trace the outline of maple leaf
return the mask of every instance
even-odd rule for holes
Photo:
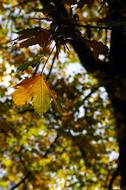
[[[43,76],[39,74],[36,75],[31,77],[31,78],[23,80],[23,81],[16,86],[17,89],[15,91],[12,95],[14,101],[17,106],[21,106],[28,102],[32,100],[33,106],[37,113],[38,112],[40,114],[45,113],[49,108],[50,110],[52,100],[56,97],[56,95],[48,86],[47,82],[45,81]]]
[[[92,40],[87,42],[88,47],[92,49],[92,52],[95,59],[98,59],[98,57],[101,53],[102,54],[106,56],[108,53],[108,47],[101,42],[99,42],[95,40]]]
[[[49,30],[44,29],[39,27],[35,27],[35,28],[28,29],[18,32],[19,37],[15,40],[15,44],[16,43],[18,42],[21,48],[24,47],[26,47],[38,44],[42,47],[44,48],[49,45],[50,41],[51,41],[50,39],[50,35],[51,35],[49,31]]]
[[[38,75],[38,78],[37,83],[34,84],[33,92],[34,94],[32,102],[34,107],[37,112],[41,114],[42,113],[46,112],[51,106],[52,98],[54,97],[54,93],[50,90],[48,86],[41,75]]]

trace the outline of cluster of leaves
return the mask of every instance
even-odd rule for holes
[[[117,153],[117,146],[115,138],[113,112],[105,90],[98,87],[98,82],[93,77],[88,75],[79,65],[79,61],[70,45],[65,43],[69,41],[69,34],[68,27],[62,26],[60,31],[55,23],[52,24],[52,10],[55,11],[52,7],[42,7],[39,1],[7,1],[2,0],[0,4],[1,10],[0,12],[2,24],[0,31],[1,47],[0,52],[0,79],[1,83],[0,88],[0,156],[1,163],[0,168],[0,189],[29,189],[42,190],[65,189],[73,190],[80,189],[93,189],[106,189],[116,166],[116,157],[111,157]],[[101,3],[98,1],[89,1],[63,0],[62,2],[68,11],[69,19],[68,25],[74,22],[81,31],[88,46],[92,51],[95,59],[98,59],[100,54],[106,55],[108,51],[106,44],[109,36],[105,37],[107,33],[105,29],[99,31],[97,28],[89,28],[89,24],[96,24],[97,20],[101,21],[104,17],[104,9],[101,14],[97,15]],[[57,106],[50,106],[52,101],[56,96],[54,92],[50,89],[48,84],[41,74],[36,74],[37,71],[44,71],[39,67],[45,67],[44,72],[48,74],[50,83],[53,87],[57,95]],[[13,103],[9,86],[16,86],[17,90],[13,94],[15,104],[23,106],[18,108]],[[16,38],[17,46],[14,42],[14,46],[10,47],[7,42]],[[40,115],[35,112],[31,104],[31,100],[35,109]],[[118,178],[115,184],[115,188],[118,184]],[[14,31],[19,35],[15,37]],[[66,53],[62,53],[65,47]],[[74,74],[71,70],[75,68]],[[56,18],[60,13],[55,14]],[[74,10],[71,14],[72,6]],[[24,80],[17,84],[19,80]],[[42,0],[43,5],[46,2]],[[53,41],[56,43],[53,47]],[[53,70],[50,69],[53,64]],[[44,118],[41,114],[44,113]]]

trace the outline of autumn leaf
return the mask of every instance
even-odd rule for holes
[[[91,48],[93,55],[95,59],[98,59],[98,57],[101,53],[102,54],[106,56],[108,53],[108,47],[101,42],[99,42],[95,40],[90,40],[92,41],[88,41],[87,44],[89,48]]]
[[[50,39],[50,32],[47,30],[39,27],[35,27],[35,28],[28,29],[18,32],[19,37],[15,40],[18,40],[14,43],[17,43],[18,42],[21,48],[22,47],[26,47],[38,44],[42,47],[45,48],[49,45]]]
[[[38,75],[38,78],[37,83],[34,84],[33,93],[34,94],[32,102],[34,107],[37,112],[41,114],[42,113],[46,112],[51,106],[52,98],[54,97],[54,93],[50,90],[48,86],[41,75]]]
[[[33,106],[37,113],[38,112],[40,114],[45,113],[49,108],[50,110],[52,100],[56,97],[56,95],[48,86],[47,82],[45,81],[43,76],[39,74],[36,75],[31,77],[31,78],[23,80],[23,81],[16,86],[17,89],[15,91],[12,95],[14,101],[17,106],[22,106],[26,103],[32,100]]]

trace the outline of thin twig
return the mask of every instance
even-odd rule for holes
[[[83,102],[87,100],[89,98],[90,98],[91,95],[98,90],[98,87],[94,87],[96,88],[93,88],[91,92],[83,99]]]
[[[45,153],[43,156],[43,159],[44,157],[45,159],[50,152],[50,148],[51,150],[54,146],[56,142],[60,136],[57,134],[56,138],[54,140],[51,144],[49,148]]]
[[[110,26],[93,26],[88,24],[86,25],[80,24],[76,24],[76,26],[88,28],[99,29],[107,29],[111,30],[114,29]]]
[[[49,18],[38,18],[34,17],[30,19],[32,19],[41,21],[46,20],[44,21],[50,22],[53,20]]]
[[[104,7],[106,2],[102,2],[100,9],[99,8],[98,13],[100,13],[100,12],[103,8]]]
[[[20,186],[21,184],[25,182],[25,181],[29,176],[31,173],[29,171],[17,184],[13,186],[10,190],[13,190]]]
[[[37,73],[39,66],[41,62],[40,60],[36,65],[35,70],[33,74],[33,76]]]
[[[125,29],[122,29],[116,26],[98,26],[100,25],[95,26],[87,24],[86,25],[80,24],[74,24],[74,26],[87,28],[98,29],[102,29],[113,30],[126,31]],[[73,26],[73,24],[62,24],[63,27],[66,27]]]
[[[49,80],[50,75],[52,71],[55,60],[57,56],[57,51],[56,51],[52,60],[51,66],[49,72],[47,76],[47,80]]]
[[[42,74],[47,63],[55,47],[55,44],[51,51],[46,61],[43,66],[41,73]]]
[[[55,46],[54,46],[51,51],[45,63],[44,64],[43,68],[42,69],[41,73],[43,73],[44,67],[45,69],[46,64],[50,57],[52,53]],[[41,62],[41,59],[36,66],[35,70],[33,74],[33,76],[37,73],[39,66]],[[46,48],[47,43],[47,41],[43,48],[44,51],[45,46]],[[51,37],[50,40],[51,42]]]

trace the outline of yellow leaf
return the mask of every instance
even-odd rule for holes
[[[18,106],[22,106],[23,105],[29,101],[31,100],[33,93],[32,91],[34,83],[35,83],[36,77],[35,80],[32,76],[31,78],[24,80],[16,86],[17,90],[12,94],[12,96],[16,105]]]
[[[36,84],[34,85],[33,92],[34,94],[32,102],[33,102],[33,105],[36,111],[41,114],[42,113],[46,112],[51,106],[52,98],[52,94],[49,88],[41,75],[38,75],[38,80]]]
[[[42,75],[38,74],[36,75],[31,77],[31,78],[24,80],[20,83],[17,86],[17,87],[16,91],[12,94],[13,98],[14,101],[17,106],[21,106],[28,102],[32,100],[33,105],[35,110],[40,114],[44,113],[45,112],[51,107],[51,103],[52,101],[55,97],[55,93],[49,89],[49,88],[46,81],[44,79]]]

